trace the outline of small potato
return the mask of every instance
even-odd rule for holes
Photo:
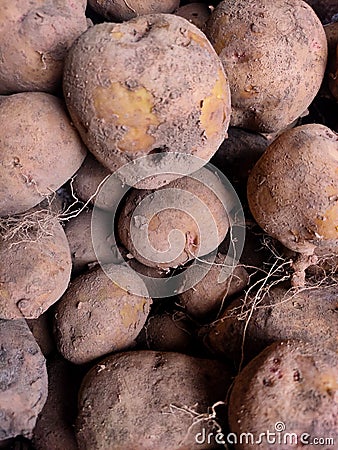
[[[9,319],[15,319],[24,317],[28,319],[36,319],[61,297],[69,283],[71,271],[71,257],[68,242],[63,229],[57,219],[50,212],[46,211],[34,211],[23,215],[0,221],[3,228],[0,238],[0,258],[2,262],[0,266],[0,318]]]
[[[179,302],[185,309],[188,315],[203,322],[207,321],[221,311],[227,298],[243,290],[248,283],[249,279],[248,274],[244,268],[240,266],[233,266],[233,262],[228,260],[225,255],[218,254],[210,269],[202,280],[197,283],[190,289],[178,295]]]
[[[316,343],[334,351],[338,348],[337,330],[338,320],[336,309],[337,305],[338,287],[334,286],[325,286],[315,289],[314,287],[297,292],[289,289],[285,286],[278,286],[271,289],[263,298],[257,299],[253,294],[246,297],[242,296],[232,302],[224,311],[220,319],[201,329],[200,333],[207,348],[213,353],[239,362],[242,356],[243,337],[245,329],[245,337],[243,350],[245,361],[250,360],[266,347],[274,342],[287,339],[296,339]],[[252,306],[255,301],[257,306]]]
[[[235,380],[230,398],[228,415],[231,434],[238,436],[235,450],[269,450],[274,447],[286,450],[298,448],[310,449],[315,438],[337,438],[338,421],[338,405],[337,401],[338,387],[338,357],[337,353],[315,344],[311,344],[300,341],[285,341],[271,345],[245,367]],[[248,445],[244,439],[240,442],[239,435],[249,432],[253,435],[252,443]],[[267,438],[267,431],[274,434],[276,440],[273,447]],[[331,445],[316,445],[319,449],[325,450],[331,447]]]
[[[153,14],[135,18],[122,24],[104,23],[93,26],[78,39],[70,51],[66,61],[63,86],[66,103],[74,123],[87,147],[100,162],[112,172],[135,160],[139,160],[135,176],[130,169],[126,176],[127,184],[146,189],[156,188],[178,177],[172,170],[173,153],[181,155],[183,175],[199,169],[210,159],[226,136],[230,115],[230,92],[226,76],[219,58],[203,33],[196,27],[181,17],[169,14]],[[165,172],[172,172],[159,180],[158,176],[168,159]],[[192,167],[191,158],[198,160],[199,166]],[[144,180],[137,180],[138,175],[147,174]]]
[[[0,52],[1,56],[0,75],[0,94],[4,94],[28,91],[40,91],[53,92],[61,85],[64,60],[68,50],[77,37],[87,29],[87,21],[85,15],[86,0],[59,0],[55,1],[47,0],[1,0],[0,21]]]
[[[189,4],[179,7],[175,13],[177,15],[183,17],[196,26],[202,30],[205,24],[209,18],[211,13],[211,9],[207,4],[203,3],[189,3]]]
[[[214,443],[201,445],[196,442],[196,436],[203,428],[209,431],[214,423],[209,420],[197,420],[203,413],[207,418],[209,409],[215,402],[225,399],[231,380],[227,366],[220,362],[192,357],[177,353],[148,351],[134,351],[110,356],[94,366],[86,376],[80,389],[79,404],[79,413],[76,426],[78,443],[81,450],[198,450],[214,449]]]
[[[77,406],[77,395],[79,384],[76,376],[74,376],[74,368],[69,363],[59,356],[55,356],[47,363],[48,377],[48,395],[47,400],[39,416],[35,427],[32,441],[34,445],[34,450],[80,450],[77,444],[73,426],[76,418]]]
[[[46,363],[38,345],[24,320],[0,320],[0,411],[0,441],[21,435],[30,439],[38,416],[44,405],[47,398],[48,385]]]
[[[86,150],[78,134],[71,124],[61,100],[49,94],[27,92],[0,98],[0,121],[2,128],[0,144],[0,216],[12,215],[26,211],[41,202],[44,198],[62,186],[80,167],[86,155]]]
[[[26,319],[27,325],[28,323],[29,328],[38,344],[43,354],[46,358],[56,349],[51,330],[51,324],[50,318],[47,312],[38,317],[37,319]]]
[[[92,232],[94,231],[96,235],[96,242],[102,243],[97,249],[100,259],[100,263],[109,263],[114,261],[113,246],[115,242],[111,242],[111,236],[113,232],[113,226],[111,216],[103,211],[96,211],[96,216],[95,229],[92,230],[92,210],[84,210],[78,215],[66,223],[65,232],[68,240],[72,258],[73,268],[73,275],[79,274],[95,264],[98,264],[97,256],[94,249]]]
[[[144,327],[137,340],[138,342],[138,347],[143,344],[143,347],[151,350],[173,352],[177,352],[189,355],[198,355],[198,342],[195,336],[193,323],[184,315],[183,315],[178,311],[172,311],[154,315],[148,318],[147,322]]]
[[[133,18],[147,14],[162,13],[172,13],[179,5],[179,0],[170,0],[155,2],[151,0],[127,0],[129,1],[121,0],[88,0],[88,3],[93,10],[105,17],[109,21],[116,22],[129,20]]]
[[[217,248],[226,236],[229,226],[228,209],[231,209],[231,195],[216,176],[209,170],[203,169],[190,176],[181,178],[166,185],[156,191],[144,191],[133,189],[127,197],[118,219],[118,234],[122,243],[137,260],[146,266],[166,269],[182,265],[197,256],[202,256],[210,253]]]
[[[111,207],[111,202],[112,194],[110,191],[107,199],[101,191],[98,199],[96,195],[99,191],[100,187],[106,178],[110,175],[110,171],[103,166],[90,154],[88,154],[80,168],[77,172],[74,178],[73,185],[75,193],[82,201],[86,202],[90,201],[90,203],[95,204],[99,208],[106,209]]]
[[[146,288],[141,279],[132,271],[125,267],[109,265],[105,267],[106,274],[101,268],[96,268],[86,274],[81,275],[72,282],[65,294],[55,308],[55,324],[54,328],[57,345],[60,352],[65,358],[76,364],[82,364],[93,360],[98,357],[114,351],[120,351],[133,345],[136,338],[146,321],[151,303],[150,297],[132,294],[132,292],[145,292]],[[128,291],[123,288],[127,283]],[[122,282],[118,282],[121,278]]]
[[[293,0],[290,4],[289,0],[235,0],[231,1],[223,0],[214,10],[205,27],[205,32],[220,58],[229,78],[232,106],[231,125],[249,129],[257,132],[272,133],[284,129],[296,119],[301,116],[311,103],[319,90],[324,76],[327,58],[327,43],[323,27],[313,10],[303,0]]]
[[[335,55],[334,60],[332,64],[332,70],[329,74],[329,87],[332,94],[337,101],[338,103],[338,43],[337,43]]]
[[[311,124],[297,127],[284,133],[273,142],[256,164],[249,177],[247,189],[249,206],[252,213],[258,224],[271,236],[278,240],[289,249],[310,257],[318,249],[327,251],[338,246],[338,232],[337,219],[338,207],[337,196],[338,174],[336,170],[338,158],[338,135],[325,126],[316,124]],[[301,280],[306,265],[295,274]]]

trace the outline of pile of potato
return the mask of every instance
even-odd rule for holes
[[[179,1],[47,0],[1,0],[0,9],[0,449],[43,450],[136,450],[249,449],[338,448],[338,341],[338,1],[268,0]]]

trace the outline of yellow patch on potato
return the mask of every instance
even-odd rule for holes
[[[338,239],[338,201],[336,201],[334,205],[326,211],[324,215],[316,220],[317,230],[318,234],[326,239]]]
[[[143,298],[139,304],[133,305],[126,303],[123,307],[120,312],[120,315],[122,319],[123,325],[127,328],[128,328],[132,325],[138,322],[138,319],[139,313],[144,313],[145,305],[146,307],[147,300]]]
[[[205,132],[208,139],[219,133],[222,128],[225,121],[227,117],[226,111],[227,103],[227,82],[223,73],[219,70],[219,76],[212,90],[211,95],[207,97],[203,100],[201,110],[200,121],[201,125]]]
[[[109,121],[113,121],[116,125],[126,128],[123,136],[118,143],[119,149],[123,151],[146,151],[153,145],[155,141],[154,137],[148,134],[149,125],[157,126],[160,122],[156,115],[152,111],[154,103],[152,94],[143,87],[141,87],[131,90],[124,86],[118,82],[114,82],[108,87],[96,87],[94,94],[94,104],[98,117]]]

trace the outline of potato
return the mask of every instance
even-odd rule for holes
[[[79,274],[98,263],[96,254],[93,246],[92,235],[92,210],[84,210],[66,223],[65,231],[69,244],[72,257],[73,267],[73,274]],[[114,240],[110,240],[113,233],[113,225],[110,215],[101,210],[96,212],[96,220],[95,225],[96,241],[102,243],[97,250],[99,253],[101,263],[109,263],[114,261]]]
[[[197,340],[194,333],[195,329],[193,324],[185,315],[178,311],[172,311],[159,314],[155,314],[148,318],[147,322],[137,339],[138,345],[151,350],[177,352],[189,355],[197,355],[199,350]]]
[[[156,191],[131,190],[125,201],[122,209],[118,218],[118,234],[122,243],[136,259],[146,266],[166,269],[182,265],[197,256],[203,256],[213,251],[223,240],[228,232],[229,224],[227,209],[231,209],[231,196],[215,174],[207,169],[203,169],[190,176],[176,180]]]
[[[277,0],[272,2],[268,0],[234,0],[232,1],[222,1],[215,9],[205,27],[205,32],[220,58],[229,78],[232,106],[231,125],[266,133],[276,132],[285,128],[302,114],[310,104],[319,90],[325,71],[327,56],[327,44],[323,27],[312,9],[301,0],[295,0],[291,3],[286,0]]]
[[[25,321],[26,320],[0,320],[0,407],[1,411],[0,420],[0,441],[20,435],[30,438],[38,416],[47,398],[48,383],[45,360],[38,346]]]
[[[177,353],[148,351],[136,351],[110,356],[93,367],[84,379],[79,396],[79,413],[76,426],[78,443],[81,450],[145,450],[212,449],[213,445],[201,445],[196,443],[195,437],[202,428],[209,430],[213,422],[206,419],[194,424],[201,414],[209,417],[208,410],[215,402],[224,399],[230,384],[230,373],[225,365],[217,361],[195,358]]]
[[[73,426],[76,418],[77,408],[77,392],[79,387],[77,378],[71,365],[57,355],[50,360],[47,365],[48,375],[48,395],[47,400],[39,416],[34,431],[33,438],[34,450],[79,450],[77,444]]]
[[[179,5],[179,0],[169,0],[157,2],[150,0],[130,0],[126,1],[122,0],[88,0],[88,4],[93,8],[93,10],[105,17],[109,21],[115,22],[116,21],[126,21],[136,17],[147,14],[162,13],[172,13]]]
[[[75,193],[82,201],[86,202],[90,201],[90,203],[95,204],[98,208],[105,209],[109,209],[111,206],[112,193],[110,191],[108,196],[105,195],[105,192],[101,192],[98,198],[95,196],[99,191],[101,183],[110,175],[110,171],[103,166],[90,154],[88,154],[80,168],[74,177],[73,186]]]
[[[68,242],[62,227],[56,218],[48,211],[42,212],[36,211],[23,215],[0,221],[5,231],[1,230],[0,241],[0,259],[2,263],[0,267],[0,318],[9,319],[23,318],[36,319],[61,297],[69,283],[71,271],[71,257]]]
[[[22,93],[0,98],[0,122],[3,130],[0,143],[0,216],[16,214],[26,211],[39,203],[47,196],[62,186],[80,167],[86,155],[86,150],[76,131],[71,125],[61,100],[49,94],[41,93]]]
[[[266,347],[274,342],[287,339],[302,340],[312,342],[332,350],[336,351],[338,342],[336,330],[338,323],[338,319],[336,310],[338,290],[336,285],[316,288],[312,287],[298,292],[290,290],[286,286],[282,285],[271,288],[267,294],[256,298],[254,293],[248,296],[242,296],[233,301],[224,311],[220,319],[202,329],[200,333],[207,348],[215,354],[234,360],[238,363],[242,356],[241,352],[245,327],[244,356],[246,361],[250,360]],[[252,306],[256,300],[256,306]]]
[[[251,212],[258,223],[268,234],[277,239],[289,249],[308,256],[313,255],[317,248],[325,251],[338,246],[338,229],[336,220],[338,209],[337,173],[336,168],[338,157],[338,143],[337,134],[326,127],[318,124],[310,124],[297,127],[284,133],[273,142],[256,164],[249,177],[248,184],[248,199]],[[301,280],[301,273],[310,264],[306,265],[295,274]]]
[[[330,72],[329,77],[329,87],[332,94],[334,98],[338,101],[338,42],[336,48],[336,53],[334,58],[334,62],[332,64],[332,72]]]
[[[191,288],[178,295],[179,302],[190,316],[204,322],[220,313],[227,298],[243,290],[248,283],[249,277],[245,269],[234,262],[226,258],[226,256],[219,253],[216,257],[214,262],[204,278]]]
[[[235,445],[236,450],[251,448],[252,450],[278,448],[285,450],[297,448],[311,448],[310,443],[316,438],[336,438],[338,410],[337,398],[338,360],[337,353],[317,345],[299,341],[288,341],[273,344],[247,365],[235,380],[229,403],[229,423],[231,432],[239,437],[241,433],[252,433],[254,445],[248,445],[244,439],[242,443]],[[317,448],[328,449],[332,444],[332,440],[330,445],[321,445]],[[270,431],[270,441],[267,440],[267,431]],[[261,442],[257,443],[260,436]]]
[[[29,328],[38,344],[44,356],[47,358],[56,348],[51,331],[51,323],[50,318],[47,312],[38,317],[37,319],[27,319],[26,321],[29,327]]]
[[[177,15],[183,17],[196,26],[200,29],[202,29],[206,22],[209,18],[211,13],[211,9],[207,4],[203,3],[199,3],[195,2],[197,3],[192,3],[179,7],[175,13]]]
[[[61,84],[63,67],[66,54],[75,39],[88,28],[85,13],[86,2],[82,0],[73,1],[69,0],[2,0],[0,15],[0,54],[2,55],[0,69],[0,94],[5,94],[26,91],[39,91],[54,92]]]
[[[98,357],[114,351],[119,351],[131,346],[145,323],[149,312],[151,301],[149,297],[133,294],[133,292],[147,292],[141,279],[132,271],[126,267],[109,265],[105,267],[105,272],[100,268],[96,268],[86,274],[81,275],[72,282],[65,294],[55,307],[55,324],[54,328],[57,345],[60,352],[66,359],[76,364],[82,364],[93,360]],[[128,290],[123,287],[127,286]]]
[[[228,83],[221,63],[214,50],[202,32],[183,18],[168,14],[153,14],[139,17],[121,24],[104,23],[94,26],[82,35],[72,47],[67,58],[64,75],[64,93],[71,116],[85,143],[97,159],[112,172],[132,161],[139,160],[135,176],[128,170],[126,184],[143,188],[155,188],[179,176],[174,173],[168,174],[162,179],[158,179],[158,172],[172,172],[173,153],[179,153],[183,174],[191,173],[201,167],[210,159],[226,136],[230,115],[230,95]],[[149,173],[144,181],[137,178],[142,173]],[[195,168],[191,162],[194,157],[198,164]]]
[[[326,34],[328,45],[328,58],[326,78],[324,81],[324,87],[322,87],[322,91],[324,91],[324,95],[327,94],[327,85],[333,96],[338,102],[338,60],[337,56],[338,38],[338,22],[334,22],[325,26],[324,29]]]
[[[242,202],[246,202],[246,186],[248,177],[251,170],[255,164],[262,155],[269,144],[268,139],[260,134],[254,133],[238,128],[231,127],[228,132],[229,136],[221,145],[213,157],[210,162],[218,168],[229,180],[234,187]]]

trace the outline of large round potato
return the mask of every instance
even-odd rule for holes
[[[0,239],[0,318],[13,319],[25,317],[31,319],[38,317],[60,298],[67,288],[70,279],[71,269],[71,257],[68,242],[62,227],[56,218],[51,215],[36,212],[27,215],[8,225],[6,233]]]
[[[199,413],[207,417],[211,407],[215,402],[224,400],[231,381],[227,366],[221,362],[196,358],[177,353],[148,351],[135,351],[110,356],[93,367],[84,379],[79,396],[79,413],[77,421],[77,440],[81,450],[203,450],[215,448],[215,442],[200,444],[196,442],[196,435],[204,430],[208,433],[214,423],[203,419],[197,422]]]
[[[25,321],[26,320],[0,320],[0,412],[0,441],[20,435],[30,438],[38,416],[44,405],[47,398],[48,385],[46,365],[45,360],[38,346]]]
[[[219,55],[228,76],[231,90],[232,104],[231,124],[256,131],[267,132],[275,132],[283,129],[301,115],[311,103],[319,89],[325,72],[327,53],[327,44],[323,27],[311,7],[301,0],[294,0],[290,2],[286,0],[234,0],[232,1],[222,1],[215,9],[206,25],[205,30],[207,36]]]
[[[41,91],[52,92],[61,84],[64,61],[67,51],[77,37],[87,29],[87,21],[85,15],[86,0],[1,0],[0,17],[0,52],[1,56],[0,73],[0,94],[28,91]]]
[[[55,335],[59,351],[67,359],[76,364],[82,364],[109,353],[122,350],[131,346],[145,323],[150,309],[151,301],[149,297],[133,294],[133,292],[145,292],[146,288],[135,272],[124,267],[111,265],[105,267],[105,272],[99,267],[76,278],[70,285],[68,289],[56,307],[55,314]],[[128,286],[128,290],[123,287]]]
[[[191,167],[189,158],[183,173],[187,174],[201,167],[209,160],[225,137],[230,117],[230,95],[228,83],[221,63],[210,43],[199,29],[181,17],[163,14],[153,14],[139,17],[121,24],[105,23],[94,26],[82,35],[72,47],[66,60],[64,78],[64,93],[69,111],[75,124],[88,148],[100,162],[112,171],[142,156],[153,155],[142,162],[143,167],[149,167],[156,176],[160,160],[170,152],[192,155],[201,158],[199,167]],[[158,188],[158,180],[149,179],[137,187]]]
[[[332,443],[325,445],[325,439],[333,439],[337,438],[338,420],[338,405],[337,401],[338,387],[338,357],[337,353],[326,348],[300,341],[287,341],[271,345],[245,367],[235,380],[229,403],[229,423],[231,432],[237,436],[236,450],[268,450],[272,448],[287,450],[298,448],[311,449],[316,439],[324,438],[321,444],[315,446],[323,450],[331,447]],[[246,442],[245,437],[240,441],[240,434],[249,432],[253,435],[251,446]],[[267,432],[270,432],[270,444],[267,438]],[[271,440],[274,436],[274,446],[271,445]],[[262,442],[258,442],[260,436]]]
[[[86,155],[86,149],[76,131],[71,124],[61,100],[49,94],[35,92],[37,93],[22,93],[0,98],[0,121],[2,129],[0,143],[0,216],[16,214],[28,210],[42,201],[44,197],[49,195],[63,185],[80,167]]]
[[[338,246],[338,225],[337,221],[338,205],[338,175],[337,171],[338,153],[338,135],[325,126],[316,124],[310,124],[294,128],[284,133],[273,142],[256,164],[249,177],[248,184],[248,199],[251,212],[258,223],[268,234],[277,239],[284,245],[291,250],[309,255],[313,254],[316,248],[327,249]]]

